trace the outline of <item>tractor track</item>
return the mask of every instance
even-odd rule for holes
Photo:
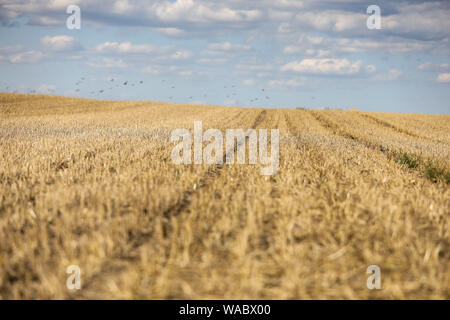
[[[185,190],[179,200],[162,212],[162,230],[164,238],[170,237],[171,229],[171,219],[178,217],[184,213],[188,212],[194,198],[203,190],[214,183],[214,182],[221,174],[225,165],[219,164],[210,167],[206,172],[199,180],[195,188]],[[107,273],[109,279],[113,276],[117,275],[126,270],[126,266],[118,266],[114,265],[114,261],[134,261],[139,255],[140,248],[150,241],[153,235],[153,231],[146,231],[133,234],[129,240],[130,246],[130,250],[124,255],[121,254],[113,256],[104,261],[99,271],[83,282],[83,289],[95,288],[98,281],[102,281]],[[267,113],[264,109],[257,116],[251,127],[252,129],[256,129],[265,119]],[[69,298],[82,299],[87,296],[81,290],[69,296]],[[226,152],[224,155],[224,163],[225,163]]]
[[[334,134],[353,141],[358,144],[370,150],[382,153],[389,161],[393,161],[398,162],[399,156],[402,154],[398,151],[396,151],[377,143],[372,142],[362,138],[354,135],[347,131],[331,120],[326,118],[322,116],[316,111],[308,111],[320,125]],[[421,172],[425,164],[421,162],[418,166],[409,169],[413,170],[417,173],[419,177],[425,179],[425,178]],[[421,159],[417,155],[413,155],[418,159]]]
[[[449,144],[447,142],[439,140],[435,140],[435,139],[420,135],[406,129],[396,126],[385,120],[380,119],[374,116],[364,113],[358,113],[360,112],[356,113],[361,117],[373,122],[384,127],[392,130],[398,133],[404,134],[411,137],[421,139],[422,139],[435,143]]]
[[[350,133],[332,121],[322,116],[318,113],[314,111],[310,111],[309,113],[321,126],[330,131],[334,134],[353,141],[359,144],[364,146],[369,149],[380,152],[386,155],[390,159],[394,158],[397,153],[386,147],[363,139],[357,136]]]

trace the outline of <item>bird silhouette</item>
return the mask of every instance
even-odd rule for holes
[[[125,81],[123,84],[123,85],[127,85],[128,83],[128,81]]]

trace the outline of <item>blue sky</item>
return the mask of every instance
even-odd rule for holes
[[[450,1],[433,1],[277,0],[208,0],[147,1],[121,0],[51,0],[0,0],[0,91],[30,93],[34,92],[112,100],[145,100],[260,107],[295,108],[336,108],[378,111],[450,114]],[[66,8],[73,3],[81,8],[81,30],[68,30]],[[366,22],[369,16],[366,11],[369,4],[381,7],[381,30],[368,30]]]

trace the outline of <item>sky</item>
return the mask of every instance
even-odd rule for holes
[[[264,0],[67,0],[0,0],[0,92],[40,93],[111,100],[143,100],[235,106],[275,108],[354,109],[365,111],[450,114],[450,1]],[[67,8],[73,4],[80,8],[80,29],[69,29]],[[380,7],[381,29],[368,28],[367,21],[374,12],[366,12],[370,4]]]

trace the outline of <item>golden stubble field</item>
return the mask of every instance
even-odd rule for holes
[[[450,116],[333,111],[254,109],[141,102],[114,102],[36,95],[0,94],[0,299],[7,299],[291,299],[450,298],[450,162]],[[276,176],[260,176],[259,165],[174,165],[170,156],[174,144],[168,141],[173,128],[193,128],[194,120],[203,120],[203,129],[259,128],[280,130],[280,167]],[[368,290],[366,268],[373,264],[381,267],[382,290]],[[67,290],[66,267],[77,264],[81,269],[81,290]]]

